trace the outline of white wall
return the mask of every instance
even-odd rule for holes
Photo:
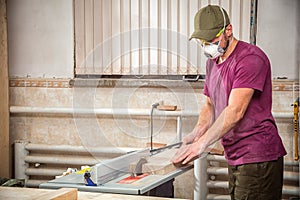
[[[9,53],[9,74],[11,78],[16,76],[23,77],[29,76],[32,77],[43,77],[50,78],[54,77],[59,78],[72,78],[73,76],[74,61],[73,52],[74,47],[73,26],[73,0],[9,0],[7,2]]]
[[[259,46],[267,53],[271,62],[273,71],[273,77],[286,77],[290,79],[299,79],[299,56],[300,52],[299,47],[300,43],[298,38],[300,33],[299,29],[300,25],[300,16],[299,12],[300,6],[300,0],[262,0],[258,2],[258,21],[257,44]]]

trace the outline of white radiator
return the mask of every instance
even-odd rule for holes
[[[42,183],[53,179],[67,170],[67,168],[75,168],[80,169],[81,165],[86,165],[91,166],[102,161],[126,154],[128,152],[132,151],[137,149],[127,148],[106,147],[98,148],[86,148],[82,146],[58,145],[33,144],[20,141],[15,143],[15,178],[20,179],[25,179],[25,187],[38,187]]]

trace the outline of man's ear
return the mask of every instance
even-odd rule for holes
[[[228,36],[226,37],[230,37],[232,34],[232,24],[228,24],[225,29],[225,34]]]

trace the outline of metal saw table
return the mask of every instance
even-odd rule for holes
[[[173,184],[174,178],[187,171],[193,168],[193,165],[188,165],[182,168],[176,168],[175,170],[163,175],[155,174],[149,174],[139,179],[129,183],[120,183],[125,179],[131,177],[131,173],[129,171],[129,164],[143,157],[147,156],[151,156],[153,154],[158,154],[166,149],[173,148],[177,145],[171,145],[169,146],[155,150],[152,152],[148,149],[134,152],[112,159],[102,163],[96,164],[91,171],[93,176],[94,176],[93,180],[95,180],[96,184],[95,186],[87,186],[82,174],[73,173],[41,184],[39,188],[50,189],[55,189],[67,187],[76,188],[81,191],[93,192],[110,193],[126,194],[139,195],[143,195],[160,196],[159,193],[163,197],[169,197],[170,191],[167,192],[167,195],[162,194],[163,190],[173,190]],[[174,190],[171,193],[174,194]]]

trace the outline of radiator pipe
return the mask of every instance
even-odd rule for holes
[[[208,165],[206,156],[204,156],[194,161],[194,180],[195,178],[194,185],[194,200],[205,199],[208,193],[208,189],[206,185],[206,183],[208,179],[208,175],[206,172],[207,167]]]
[[[10,106],[10,113],[15,114],[68,114],[72,114],[70,115],[77,114],[93,114],[100,115],[98,114],[105,115],[122,115],[143,116],[150,116],[151,112],[151,110],[147,109],[137,109],[133,108],[127,109],[117,108],[119,109],[107,108],[103,108],[87,109],[81,108],[83,109],[73,108],[67,108],[59,107],[61,108],[53,107],[41,107],[19,106]],[[192,111],[185,111],[184,113],[180,111],[163,111],[157,110],[156,115],[159,116],[176,116],[174,117],[181,116],[198,116],[199,114],[198,112]]]
[[[26,187],[31,187],[35,188],[39,187],[40,184],[50,181],[48,180],[27,180],[26,185]]]
[[[212,180],[215,180],[210,178],[211,177],[215,175],[221,175],[225,176],[228,175],[228,168],[226,167],[208,167],[207,170],[207,174],[211,176],[208,177]],[[285,171],[284,174],[284,180],[297,181],[298,179],[298,172],[293,172]],[[293,165],[296,166],[298,165]]]
[[[182,141],[182,118],[183,117],[179,116],[177,118],[177,143]]]
[[[52,164],[71,165],[87,165],[91,166],[101,162],[103,160],[92,157],[82,156],[53,156],[55,155],[48,156],[44,155],[40,156],[35,156],[37,155],[31,156],[30,155],[25,157],[25,161],[26,163],[41,164]]]
[[[28,151],[43,151],[52,152],[56,152],[75,153],[73,152],[85,154],[84,153],[95,155],[102,154],[112,154],[123,155],[129,152],[137,150],[137,148],[121,147],[103,147],[99,148],[95,147],[91,147],[87,148],[83,146],[60,145],[35,144],[29,143],[28,143],[27,143],[24,148]]]
[[[67,108],[59,107],[61,108],[53,107],[41,107],[19,106],[10,106],[10,113],[15,114],[31,114],[29,113],[38,114],[93,114],[100,115],[98,114],[105,115],[119,115],[146,116],[150,116],[151,112],[151,110],[147,109],[114,109],[110,108],[88,109],[81,109]],[[185,110],[184,112],[180,111],[163,111],[157,110],[156,115],[159,116],[176,116],[174,117],[181,116],[193,116],[197,117],[199,114],[199,112],[194,110],[192,111]],[[274,112],[272,113],[275,118],[293,118],[293,113],[287,112]]]
[[[34,176],[32,175],[39,176],[53,176],[62,175],[66,170],[66,168],[57,169],[45,168],[28,168],[25,170],[25,174],[28,176]]]
[[[25,174],[25,170],[27,169],[29,165],[25,161],[26,156],[28,155],[28,151],[25,150],[25,148],[26,142],[22,141],[18,141],[14,144],[15,154],[15,178],[18,179],[25,179],[25,183],[26,185],[26,180],[28,180],[28,176]]]
[[[206,183],[208,188],[217,188],[228,189],[229,184],[228,181],[209,181]],[[299,195],[300,190],[299,189],[297,186],[289,186],[283,185],[282,194],[287,195]],[[212,199],[206,197],[208,196],[212,197],[213,195],[212,194],[208,194],[204,199]],[[196,199],[195,197],[194,199]],[[202,191],[201,192],[202,194]]]

